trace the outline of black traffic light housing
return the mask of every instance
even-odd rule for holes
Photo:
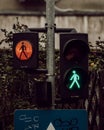
[[[85,98],[88,96],[88,55],[89,51],[88,40],[88,34],[78,33],[63,33],[61,34],[60,35],[60,88],[61,96],[63,100],[68,100],[72,97],[76,97]]]
[[[13,62],[14,69],[15,68],[20,69],[22,68],[26,68],[24,69],[29,68],[34,68],[34,69],[38,67],[38,33],[32,32],[25,32],[21,33],[17,33],[13,34],[13,59],[14,57]]]
[[[42,107],[50,107],[52,104],[52,87],[51,82],[47,81],[36,81],[34,84],[34,89],[32,95],[32,99],[34,104],[35,102],[37,106]]]

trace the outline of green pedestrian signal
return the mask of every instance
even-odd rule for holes
[[[71,32],[73,33],[61,33],[60,36],[60,92],[63,103],[64,101],[66,102],[70,100],[70,98],[78,97],[79,98],[84,98],[84,99],[88,97],[88,54],[90,50],[89,51],[88,40],[88,34],[82,33],[76,33]]]
[[[64,79],[64,83],[67,88],[68,92],[72,95],[74,96],[75,95],[79,95],[77,94],[81,95],[83,92],[85,88],[85,86],[84,88],[85,84],[87,84],[86,76],[87,77],[88,77],[88,73],[87,75],[86,71],[85,71],[81,68],[77,67],[75,68],[69,69],[65,75]]]
[[[72,83],[67,86],[69,87],[67,88],[72,89],[76,83],[76,87],[80,89],[80,82],[79,84],[80,77],[74,69],[72,72],[72,75],[70,79],[68,79],[72,81]]]

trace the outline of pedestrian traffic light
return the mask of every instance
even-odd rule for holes
[[[87,34],[79,33],[61,33],[60,36],[60,90],[62,99],[67,100],[71,98],[72,97],[86,98],[88,94],[88,54],[89,50],[88,41],[88,36]]]
[[[26,33],[15,33],[13,36],[13,53],[14,61],[13,63],[15,68],[37,68],[38,64],[38,33],[24,32]]]

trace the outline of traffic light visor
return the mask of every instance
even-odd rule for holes
[[[66,42],[64,47],[63,50],[63,54],[66,60],[73,60],[77,59],[78,60],[82,60],[89,52],[89,48],[88,44],[81,40],[76,39],[72,39]]]

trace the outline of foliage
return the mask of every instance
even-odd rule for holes
[[[98,37],[98,39],[95,44],[95,46],[92,46],[92,43],[89,43],[90,47],[89,63],[89,69],[92,70],[98,70],[98,71],[102,69],[104,69],[104,41],[100,39],[102,38]]]

